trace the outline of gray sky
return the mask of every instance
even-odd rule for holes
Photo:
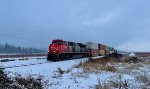
[[[4,43],[7,42],[18,46],[33,47],[43,48],[47,48],[49,43],[54,39],[60,38],[66,40],[78,42],[82,42],[91,41],[97,43],[102,43],[110,45],[114,47],[122,50],[135,51],[150,51],[150,39],[149,41],[150,35],[150,0],[0,0],[0,43]]]

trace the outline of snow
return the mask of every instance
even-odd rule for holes
[[[92,57],[92,59],[95,59],[103,57],[104,56],[99,56],[95,57]]]
[[[1,58],[0,60],[12,60],[14,61],[2,62],[0,63],[2,66],[7,67],[19,66],[28,65],[38,64],[47,62],[47,60],[45,59],[43,59],[43,57],[27,57],[29,58],[25,57],[24,58],[20,57],[22,58],[6,58],[8,59],[4,58]],[[44,58],[45,58],[46,57],[44,57]],[[20,61],[20,59],[21,59],[21,60]]]
[[[115,67],[118,67],[118,71],[117,72],[101,71],[98,73],[91,72],[91,73],[86,72],[81,68],[77,68],[76,65],[79,65],[77,64],[82,63],[88,60],[88,58],[77,59],[61,61],[57,62],[49,62],[45,59],[40,59],[34,58],[31,60],[25,60],[21,61],[16,59],[16,61],[3,62],[0,64],[4,67],[17,65],[32,64],[34,63],[36,65],[24,66],[20,67],[6,68],[6,71],[10,73],[10,76],[12,76],[16,73],[22,74],[24,76],[30,74],[39,74],[44,76],[46,80],[49,80],[49,89],[64,89],[68,88],[73,89],[95,89],[95,85],[106,83],[108,83],[111,81],[115,82],[118,81],[127,81],[129,87],[127,88],[135,88],[140,89],[142,84],[139,80],[137,81],[136,77],[140,74],[145,73],[150,74],[150,65],[146,65],[141,63],[139,68],[133,69],[129,69],[130,66],[134,66],[136,64],[131,63],[131,64],[126,63],[126,64],[121,63],[115,64]],[[61,74],[58,69],[60,69],[65,72]],[[103,56],[98,56],[100,57],[94,57],[94,59],[102,57]],[[107,65],[112,66],[112,65],[108,63]],[[119,77],[120,76],[122,77]]]
[[[26,72],[30,72],[30,74],[40,74],[48,76],[58,69],[59,68],[64,69],[62,70],[66,70],[77,64],[79,64],[79,63],[84,61],[88,59],[83,60],[85,59],[82,59],[70,60],[55,62],[47,62],[46,59],[42,59],[40,60],[32,59],[34,60],[19,61],[10,62],[6,63],[2,63],[3,66],[7,66],[7,65],[11,66],[18,65],[29,64],[34,63],[38,63],[40,62],[45,64],[31,65],[33,66],[26,66],[15,68],[10,68],[6,69],[7,71],[18,72],[18,71],[23,74],[28,73]]]
[[[129,56],[130,57],[134,57],[137,56],[133,53],[130,53]]]
[[[43,59],[47,57],[45,56],[41,56],[37,57],[23,57],[11,58],[0,58],[0,60],[6,60],[4,59],[12,60],[13,58],[13,60],[26,59]]]

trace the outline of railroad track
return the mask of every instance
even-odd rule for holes
[[[25,64],[17,65],[8,66],[4,67],[0,67],[0,69],[15,68],[20,67],[30,66],[34,65],[38,65],[42,64],[51,63],[53,61],[45,61],[47,62],[34,63]],[[89,57],[87,58],[92,58],[96,59],[97,57]],[[102,56],[101,55],[101,57],[102,57]],[[100,57],[98,57],[98,58],[99,58]]]
[[[0,54],[0,58],[13,58],[26,57],[36,57],[43,56],[47,56],[47,54],[2,54],[4,55]]]
[[[4,67],[0,67],[0,69],[15,68],[18,67],[22,67],[35,65],[43,64],[50,63],[50,61],[45,61],[47,62],[37,63],[33,63],[27,64],[15,65]]]

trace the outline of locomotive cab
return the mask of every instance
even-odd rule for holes
[[[61,46],[63,45],[63,41],[61,40],[53,40],[51,45],[50,43],[49,49],[49,53],[52,54],[57,54],[61,53]]]
[[[68,51],[68,47],[65,41],[58,39],[57,40],[53,40],[52,42],[49,46],[48,54],[48,58],[46,59],[51,60],[55,59],[56,61],[56,59],[61,57],[61,54],[67,52]]]
[[[51,42],[53,43],[49,45],[49,49],[48,53],[51,54],[55,54],[59,53],[59,46],[63,43],[61,41],[57,41],[55,40]]]
[[[63,41],[61,40],[54,40],[53,39],[52,44],[63,45]]]

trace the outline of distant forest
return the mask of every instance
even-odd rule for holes
[[[3,44],[5,45],[1,44],[0,45],[0,53],[22,53],[26,54],[37,53],[46,53],[46,50],[43,50],[34,48],[30,48],[18,47],[15,46],[7,43]]]

